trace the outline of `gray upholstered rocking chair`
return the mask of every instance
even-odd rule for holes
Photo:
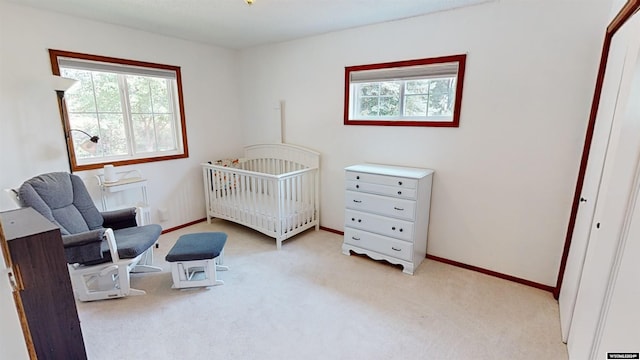
[[[98,211],[83,182],[77,175],[61,172],[56,172],[37,176],[24,182],[17,193],[21,205],[33,208],[55,224],[60,227],[67,261],[75,297],[81,301],[89,301],[145,294],[143,290],[131,289],[129,272],[139,272],[160,271],[162,268],[151,266],[153,247],[161,233],[161,227],[156,224],[137,226],[135,208],[104,212]]]

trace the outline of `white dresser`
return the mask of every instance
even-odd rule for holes
[[[345,223],[344,239],[342,250],[345,255],[350,255],[350,251],[361,254],[365,254],[376,260],[385,260],[391,263],[402,265],[405,273],[412,274],[424,259],[426,254],[433,170],[373,164],[360,164],[346,168]]]

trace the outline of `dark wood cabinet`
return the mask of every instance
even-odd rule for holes
[[[31,357],[39,359],[86,359],[86,353],[75,301],[63,249],[60,229],[30,207],[0,213],[1,230],[0,239],[7,265],[13,274],[14,297]]]

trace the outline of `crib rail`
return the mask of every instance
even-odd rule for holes
[[[205,188],[205,200],[207,208],[207,220],[216,217],[235,222],[250,227],[276,239],[279,249],[283,240],[311,227],[319,228],[319,206],[318,185],[319,177],[318,168],[306,168],[302,165],[291,161],[278,159],[252,159],[241,162],[240,168],[235,168],[202,163]]]
[[[293,161],[284,159],[264,158],[258,158],[256,159],[248,159],[244,160],[240,163],[242,169],[259,173],[274,175],[280,175],[308,168],[303,165]]]
[[[317,152],[307,148],[290,144],[256,144],[254,145],[246,146],[244,150],[244,157],[248,159],[282,159],[300,164],[301,164],[306,168],[320,168],[320,154]]]

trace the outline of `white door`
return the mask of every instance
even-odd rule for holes
[[[640,322],[640,312],[637,308],[640,304],[640,287],[638,283],[640,276],[640,267],[637,262],[640,255],[640,174],[636,173],[635,198],[635,205],[631,210],[629,225],[623,234],[625,242],[622,247],[621,257],[617,267],[614,267],[611,278],[611,292],[605,300],[605,305],[602,312],[603,320],[599,327],[597,335],[599,342],[595,345],[595,359],[607,359],[607,353],[636,353],[640,352],[640,332],[637,327]],[[640,171],[640,163],[636,169]],[[640,132],[640,126],[636,131]]]
[[[605,157],[609,142],[613,120],[619,93],[625,58],[627,51],[628,31],[621,30],[616,33],[611,43],[594,130],[591,146],[577,213],[564,275],[559,296],[559,309],[563,342],[567,341],[577,294],[592,223]]]
[[[616,286],[616,280],[620,275],[618,268],[629,272],[629,267],[621,268],[622,259],[631,255],[637,258],[640,254],[627,254],[625,250],[629,244],[640,239],[630,240],[629,234],[640,178],[640,63],[639,55],[640,47],[640,16],[636,15],[620,30],[628,34],[628,47],[618,99],[615,112],[609,145],[607,149],[600,187],[589,237],[589,241],[570,327],[567,345],[571,359],[603,359],[603,352],[622,352],[630,350],[600,347],[601,339],[608,344],[613,337],[625,339],[626,332],[639,333],[632,327],[616,329],[607,324],[607,317],[612,311],[612,304],[616,306],[614,313],[625,312],[638,314],[636,306],[624,309],[625,301],[621,302],[618,294],[624,293],[627,284],[624,280]],[[630,347],[635,346],[638,353],[639,341],[626,345]],[[632,303],[636,304],[640,303],[640,298],[636,297]],[[637,326],[637,323],[626,323],[627,326]],[[627,280],[629,275],[625,274],[622,278]],[[605,328],[609,333],[603,337]],[[612,297],[618,299],[612,303]],[[627,315],[626,320],[632,319]]]

